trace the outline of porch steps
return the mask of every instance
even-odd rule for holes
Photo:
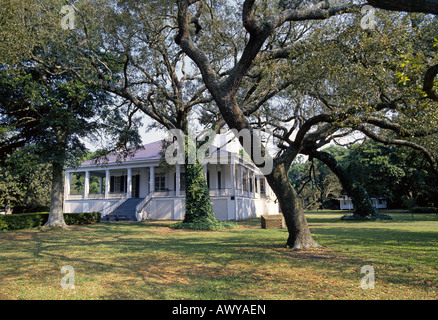
[[[110,214],[106,216],[101,220],[106,221],[136,221],[136,214],[135,210],[138,203],[139,203],[144,199],[140,198],[129,198],[115,210]]]

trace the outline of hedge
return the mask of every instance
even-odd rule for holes
[[[228,221],[221,221],[217,220],[213,222],[181,222],[174,224],[170,225],[169,227],[173,229],[179,229],[196,230],[213,231],[218,230],[231,229],[239,226],[238,225],[238,224],[234,222]]]
[[[438,214],[438,208],[430,207],[414,207],[410,210],[414,213],[433,213]]]
[[[0,230],[14,230],[32,228],[39,227],[45,224],[48,219],[49,213],[24,213],[22,214],[0,215]],[[100,222],[101,213],[97,212],[92,212],[90,213],[70,213],[64,214],[64,219],[67,225],[73,225],[88,224],[93,223]]]

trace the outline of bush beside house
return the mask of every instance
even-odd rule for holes
[[[39,227],[45,224],[48,219],[49,213],[27,213],[23,214],[1,215],[0,218],[0,230],[12,230],[25,229],[30,228]],[[76,225],[85,224],[96,223],[100,222],[101,213],[97,212],[92,212],[90,213],[72,213],[64,214],[64,219],[67,225]]]

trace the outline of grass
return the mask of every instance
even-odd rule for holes
[[[287,299],[437,299],[438,265],[438,216],[434,214],[414,214],[414,220],[410,213],[391,213],[393,220],[370,222],[346,222],[339,219],[344,213],[340,211],[307,212],[307,217],[313,236],[325,249],[295,252],[284,247],[288,231],[279,229],[260,229],[260,219],[255,219],[239,222],[239,227],[224,231],[200,231],[176,230],[169,228],[173,221],[157,221],[136,223],[118,222],[79,226],[64,230],[37,228],[28,230],[6,231],[0,232],[0,299]],[[375,271],[375,289],[362,290],[360,284],[363,276],[359,271],[363,265],[372,265]],[[75,289],[62,289],[60,285],[63,275],[60,271],[63,265],[71,265],[75,271]]]

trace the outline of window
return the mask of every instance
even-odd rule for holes
[[[155,175],[155,191],[165,191],[165,176],[163,175]]]
[[[126,181],[127,177],[125,176],[111,176],[110,181],[110,192],[113,193],[121,193],[126,192]]]
[[[262,194],[266,194],[265,187],[265,180],[264,178],[260,178],[260,193]]]
[[[121,187],[121,183],[122,179],[121,178],[123,177],[118,176],[116,177],[114,177],[114,188],[115,192],[120,192],[122,190]]]

